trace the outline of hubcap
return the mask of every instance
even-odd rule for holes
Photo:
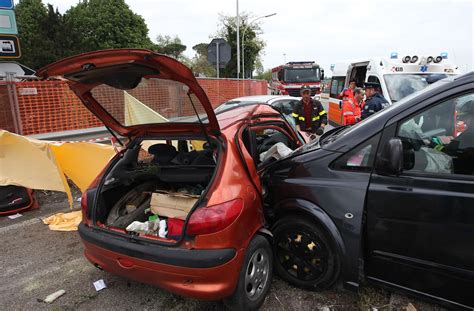
[[[261,295],[266,286],[268,281],[270,265],[269,260],[269,255],[265,249],[261,248],[254,252],[246,268],[245,281],[245,290],[248,298],[253,301],[258,299]]]
[[[314,233],[305,231],[295,230],[288,230],[278,235],[275,240],[276,252],[278,262],[288,274],[302,281],[316,281],[323,277],[326,273],[328,268],[328,250],[325,244]]]

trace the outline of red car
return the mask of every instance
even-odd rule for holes
[[[256,309],[262,304],[269,289],[272,277],[273,262],[270,232],[265,227],[261,187],[258,172],[271,160],[265,159],[265,152],[279,142],[293,150],[303,144],[293,129],[277,111],[264,104],[249,105],[216,114],[209,100],[190,70],[175,59],[146,50],[134,49],[120,49],[94,52],[71,57],[52,64],[36,72],[41,79],[65,79],[85,106],[99,118],[113,132],[129,139],[121,152],[116,155],[84,195],[82,200],[83,220],[79,228],[87,259],[96,266],[107,271],[146,283],[155,284],[177,294],[212,300],[223,299],[229,307],[240,309]]]

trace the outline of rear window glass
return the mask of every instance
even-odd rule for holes
[[[162,123],[167,122],[180,123],[199,122],[192,104],[192,102],[203,123],[208,123],[206,114],[200,102],[194,94],[188,95],[189,88],[185,84],[176,81],[154,78],[147,78],[143,77],[138,84],[133,88],[125,90],[113,87],[106,84],[100,84],[91,90],[92,95],[110,115],[122,125],[127,126]]]

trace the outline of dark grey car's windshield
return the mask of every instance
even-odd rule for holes
[[[409,95],[415,92],[423,89],[430,84],[440,79],[448,77],[444,74],[390,74],[384,76],[385,81],[391,101],[396,102]]]
[[[285,71],[284,81],[286,82],[290,82],[294,83],[299,82],[319,82],[320,80],[320,69],[318,68],[286,68]]]

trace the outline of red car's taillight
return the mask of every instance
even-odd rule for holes
[[[229,201],[221,204],[212,206],[199,208],[192,214],[187,226],[187,234],[192,236],[197,235],[213,233],[224,229],[234,222],[239,215],[243,208],[243,202],[240,198],[235,200]]]
[[[87,213],[88,209],[87,200],[87,190],[83,192],[81,198],[81,203],[82,217],[83,221],[87,223]]]

